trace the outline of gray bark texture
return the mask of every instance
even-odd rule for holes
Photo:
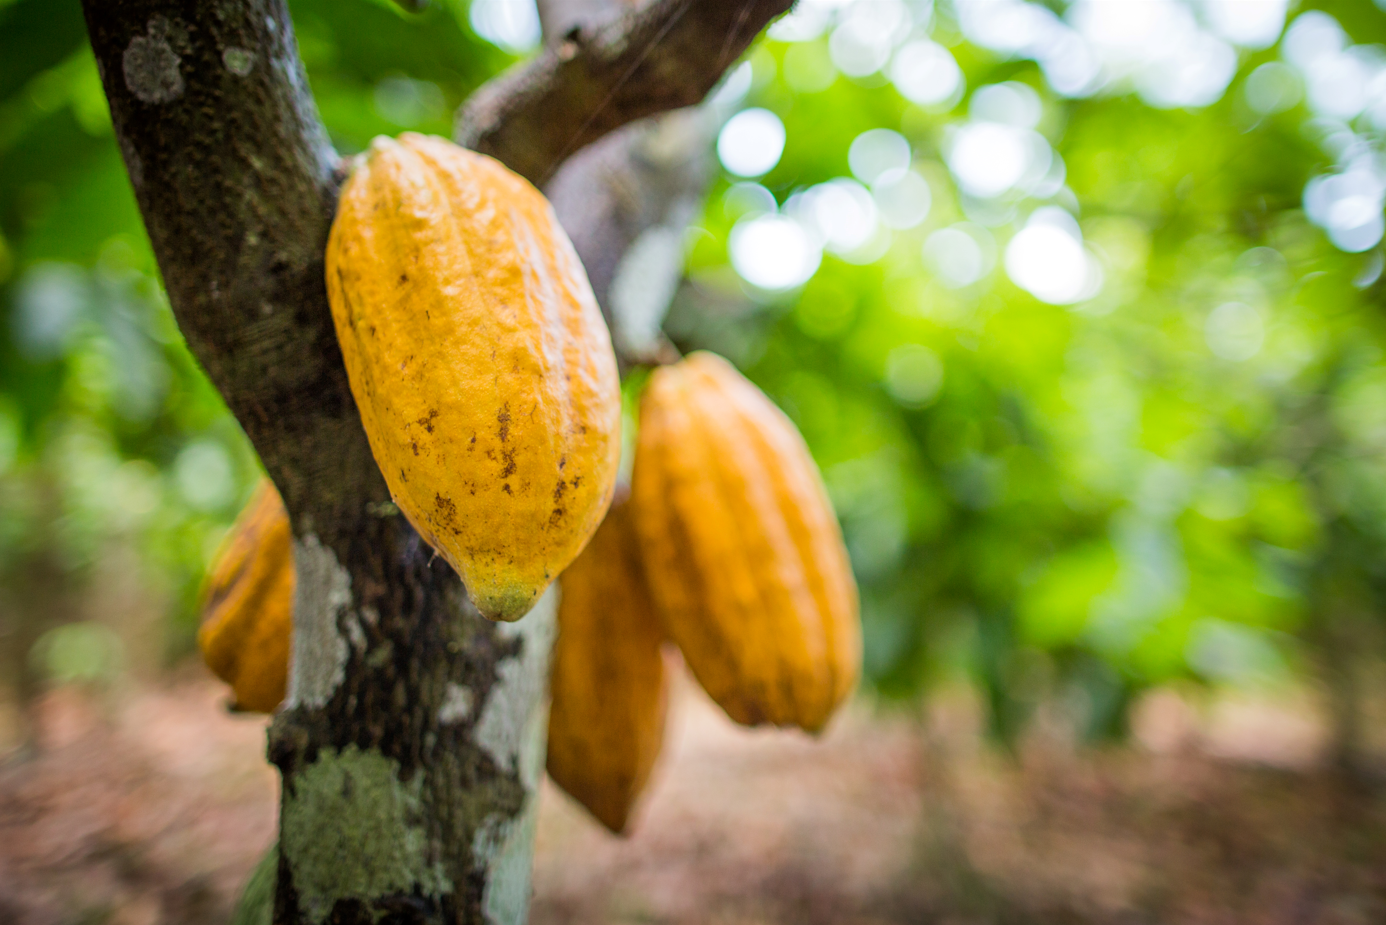
[[[427,547],[393,505],[369,449],[345,375],[324,288],[324,249],[344,173],[316,113],[284,0],[83,0],[87,23],[118,139],[176,318],[189,345],[256,448],[291,513],[298,584],[290,693],[269,730],[269,756],[283,776],[278,850],[257,878],[257,895],[271,895],[277,924],[523,922],[526,918],[537,784],[543,769],[547,672],[556,608],[552,591],[517,625],[491,624],[476,613],[455,573]],[[660,0],[594,30],[572,29],[535,61],[479,90],[460,123],[464,138],[534,179],[548,178],[568,155],[634,119],[697,101],[767,22],[792,2]],[[607,304],[626,249],[650,228],[681,228],[706,183],[706,168],[687,159],[651,156],[660,125],[635,126],[576,166],[602,182],[559,191],[560,211]]]

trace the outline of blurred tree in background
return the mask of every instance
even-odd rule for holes
[[[730,114],[716,142],[724,173],[681,245],[687,271],[664,326],[677,345],[725,353],[782,404],[806,436],[837,504],[863,593],[867,681],[884,696],[911,696],[943,679],[965,675],[983,692],[994,733],[1013,740],[1041,704],[1059,704],[1084,738],[1120,734],[1134,693],[1172,680],[1244,685],[1323,675],[1334,694],[1339,744],[1349,759],[1356,740],[1363,660],[1379,653],[1386,605],[1386,381],[1382,226],[1386,183],[1386,10],[1371,0],[1026,3],[1022,0],[802,0],[718,90],[716,112]],[[201,572],[258,474],[254,453],[188,354],[169,313],[116,145],[77,4],[0,0],[0,622],[5,676],[24,700],[43,676],[111,680],[128,667],[156,667],[190,650]],[[338,151],[361,151],[376,133],[450,132],[452,110],[482,81],[533,49],[539,25],[530,0],[442,0],[419,16],[381,0],[295,0],[290,3],[315,96]],[[612,299],[640,298],[638,273],[615,282]]]

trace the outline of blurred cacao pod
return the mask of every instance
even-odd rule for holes
[[[438,138],[405,133],[398,141],[377,137],[344,187],[326,251],[326,274],[330,304],[352,390],[374,455],[397,505],[424,538],[458,571],[478,609],[490,619],[518,620],[580,551],[602,520],[615,484],[620,438],[619,380],[611,340],[578,257],[544,197],[529,183],[497,162]]]
[[[667,681],[661,651],[662,635],[642,572],[628,504],[615,504],[585,550],[562,575],[557,638],[553,655],[547,761],[548,775],[613,832],[625,831],[631,810],[644,787],[661,749],[668,701]]]
[[[232,686],[237,710],[272,713],[285,696],[290,650],[295,575],[289,518],[278,493],[271,481],[263,478],[250,503],[241,513],[214,560],[202,593],[198,645],[205,661],[214,674]]]
[[[649,586],[664,628],[705,690],[739,724],[796,725],[810,731],[820,730],[857,681],[861,648],[857,592],[838,524],[815,466],[796,428],[770,400],[721,357],[701,351],[653,373],[641,402],[640,429],[633,473],[633,512]]]

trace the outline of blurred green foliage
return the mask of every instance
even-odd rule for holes
[[[933,232],[973,219],[998,255],[1042,199],[1016,194],[967,204],[947,166],[950,133],[969,119],[965,94],[928,108],[912,104],[883,79],[813,78],[822,88],[804,92],[795,58],[829,62],[829,34],[807,42],[765,42],[754,52],[748,105],[770,108],[787,127],[784,156],[759,182],[785,213],[804,189],[848,175],[848,150],[857,133],[884,126],[905,136],[934,197],[926,220],[866,254],[828,255],[804,287],[777,294],[749,287],[729,271],[728,235],[760,192],[729,176],[714,191],[690,248],[690,279],[665,326],[681,346],[717,349],[737,361],[798,423],[826,475],[862,587],[868,678],[885,694],[910,695],[944,674],[963,672],[981,685],[995,732],[1011,738],[1044,699],[1059,699],[1089,737],[1121,733],[1132,695],[1148,685],[1185,678],[1214,683],[1261,683],[1324,667],[1325,621],[1378,621],[1386,606],[1386,376],[1380,243],[1364,255],[1340,252],[1300,209],[1306,182],[1335,163],[1317,142],[1329,128],[1302,104],[1268,117],[1250,111],[1243,92],[1247,75],[1278,51],[1245,52],[1223,98],[1206,108],[1157,110],[1122,92],[1068,100],[1047,89],[1040,66],[976,48],[936,9],[932,36],[956,55],[969,90],[1011,81],[1033,88],[1043,108],[1038,127],[1067,165],[1066,188],[1047,198],[1074,211],[1105,278],[1099,294],[1066,307],[1046,304],[1012,283],[998,265],[970,285],[952,287],[920,257]],[[1386,40],[1386,14],[1367,2],[1346,6],[1359,43]]]
[[[1069,99],[1050,90],[1039,64],[969,42],[949,10],[913,3],[916,31],[949,49],[964,77],[958,93],[928,106],[909,102],[880,72],[849,79],[835,70],[829,36],[758,44],[728,105],[766,107],[785,125],[784,156],[754,184],[725,175],[688,238],[688,277],[665,326],[681,348],[707,347],[731,357],[793,417],[818,460],[840,515],[862,591],[868,681],[885,695],[910,696],[940,677],[962,673],[979,683],[998,734],[1014,736],[1044,697],[1064,699],[1088,735],[1120,733],[1133,693],[1171,678],[1240,683],[1317,670],[1334,620],[1376,619],[1386,605],[1386,377],[1379,244],[1367,253],[1343,253],[1300,206],[1307,181],[1333,168],[1323,124],[1302,102],[1265,116],[1247,106],[1246,78],[1279,50],[1240,51],[1228,90],[1208,106],[1156,110],[1122,88]],[[133,544],[169,604],[169,653],[188,650],[200,574],[259,471],[252,450],[187,351],[171,318],[121,163],[76,1],[0,0],[0,588],[21,601],[25,584],[60,575],[80,585],[104,547]],[[410,16],[386,0],[293,0],[300,46],[325,123],[341,152],[361,151],[374,135],[408,129],[447,134],[457,104],[515,57],[473,33],[463,0]],[[932,198],[924,221],[827,255],[804,285],[772,292],[746,284],[730,266],[729,234],[753,209],[792,212],[796,194],[851,174],[849,146],[863,132],[884,127],[902,135]],[[1031,88],[1042,109],[1036,128],[1067,168],[1045,195],[1010,193],[983,201],[961,193],[947,155],[978,88],[1010,82]],[[1071,211],[1103,278],[1099,290],[1068,305],[1046,304],[1012,282],[1003,267],[1007,243],[1041,204]],[[1324,2],[1357,43],[1386,43],[1386,16],[1369,0]],[[926,245],[943,228],[971,235],[980,272],[960,283]],[[85,665],[82,645],[58,639],[40,657]]]

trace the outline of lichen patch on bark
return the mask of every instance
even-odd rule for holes
[[[350,575],[338,561],[333,551],[321,543],[315,535],[309,534],[293,543],[297,579],[294,604],[294,623],[288,705],[325,706],[342,682],[350,648],[339,626],[339,617],[352,603]]]
[[[122,57],[122,68],[127,88],[142,102],[156,104],[171,102],[184,94],[185,84],[180,70],[181,58],[169,42],[170,21],[160,15],[148,21],[148,35],[138,35],[131,40]]]
[[[285,794],[281,822],[281,839],[301,909],[311,922],[325,922],[338,899],[370,901],[396,893],[441,897],[454,889],[441,864],[431,857],[421,794],[423,778],[417,774],[407,784],[399,779],[399,763],[376,752],[351,745],[340,751],[324,747],[314,762],[293,778],[292,791]]]
[[[253,69],[256,61],[256,55],[247,49],[231,46],[223,50],[222,61],[227,70],[238,77],[248,76]]]

